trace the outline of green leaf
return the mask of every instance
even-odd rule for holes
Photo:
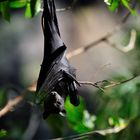
[[[110,6],[109,7],[110,10],[114,12],[118,7],[120,3],[120,0],[114,0]]]
[[[26,7],[25,16],[29,18],[32,17],[31,12],[30,4],[29,1],[26,5]]]
[[[1,131],[0,129],[0,138],[7,136],[7,131],[2,129]]]
[[[121,0],[122,4],[130,11],[132,15],[136,16],[137,14],[135,10],[131,8],[129,4],[129,0]]]
[[[25,16],[29,18],[32,18],[33,17],[40,11],[41,7],[41,1],[39,0],[29,0],[31,1],[27,2],[26,7]]]
[[[107,5],[111,5],[112,1],[113,0],[104,0],[104,1]]]
[[[26,6],[27,2],[27,0],[16,0],[14,1],[10,1],[10,7],[13,8],[21,8],[25,6]]]
[[[7,0],[8,1],[1,2],[0,5],[0,11],[2,15],[2,17],[8,21],[10,21],[10,12],[9,1]]]
[[[93,130],[94,126],[94,122],[96,118],[95,116],[89,114],[89,112],[85,109],[85,105],[83,100],[84,99],[80,98],[80,105],[77,107],[74,106],[70,103],[69,98],[66,101],[65,106],[66,112],[67,110],[67,114],[66,116],[70,126],[71,126],[72,129],[79,133],[87,132]]]
[[[96,116],[92,115],[91,116],[87,110],[84,110],[83,115],[84,115],[83,118],[83,122],[84,126],[86,126],[88,128],[93,129],[94,127],[94,121],[96,120]]]
[[[127,124],[126,120],[123,119],[119,117],[115,116],[108,118],[108,121],[111,126],[119,127],[124,126]]]
[[[67,112],[67,116],[66,116],[69,121],[73,123],[75,123],[80,120],[82,120],[83,116],[83,112],[85,108],[85,106],[84,102],[82,98],[80,98],[80,105],[77,107],[73,106],[70,102],[68,97],[65,103],[65,108]]]

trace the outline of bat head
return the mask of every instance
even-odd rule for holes
[[[44,103],[44,109],[43,118],[45,119],[46,118],[51,114],[59,114],[63,116],[65,116],[66,112],[64,108],[64,98],[59,95],[56,91],[52,91],[48,96]]]

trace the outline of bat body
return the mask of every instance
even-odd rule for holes
[[[76,79],[75,69],[70,65],[65,55],[66,47],[62,40],[60,36],[56,14],[55,3],[54,5],[54,0],[44,0],[43,24],[44,40],[44,56],[40,71],[40,72],[37,84],[37,102],[41,104],[43,103],[44,105],[44,111],[43,115],[45,119],[49,114],[54,113],[58,113],[63,114],[66,112],[64,108],[64,104],[67,94],[68,96],[69,94],[71,103],[76,106],[79,105],[78,93],[77,86],[80,86]]]

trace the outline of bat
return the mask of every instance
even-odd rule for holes
[[[56,10],[54,0],[44,0],[44,10],[42,16],[42,27],[44,35],[44,55],[43,60],[40,71],[39,76],[37,83],[36,98],[36,103],[44,105],[44,109],[43,118],[47,118],[50,114],[59,114],[64,115],[67,113],[66,112],[64,108],[64,103],[67,96],[70,96],[70,101],[74,106],[78,106],[80,102],[79,100],[78,93],[78,88],[80,85],[76,79],[76,72],[75,68],[71,66],[65,55],[66,51],[66,46],[62,40],[60,34],[56,13]]]

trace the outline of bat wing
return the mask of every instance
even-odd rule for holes
[[[54,64],[55,62],[60,60],[63,56],[66,49],[66,47],[63,42],[60,36],[56,14],[54,2],[53,0],[47,0],[49,1],[44,1],[44,6],[43,19],[43,23],[44,41],[44,56],[40,71],[40,72],[37,84],[37,92],[39,91],[42,85],[47,77],[48,74],[51,68]]]
[[[37,99],[39,103],[43,102],[46,98],[49,93],[55,88],[57,83],[59,83],[60,80],[68,78],[67,79],[67,80],[74,81],[78,84],[77,80],[76,82],[76,77],[75,70],[69,63],[65,55],[66,47],[61,38],[60,35],[57,21],[55,8],[54,1],[52,0],[47,0],[43,3],[47,6],[44,7],[44,11],[43,15],[44,19],[43,29],[44,33],[44,56],[37,84]]]

